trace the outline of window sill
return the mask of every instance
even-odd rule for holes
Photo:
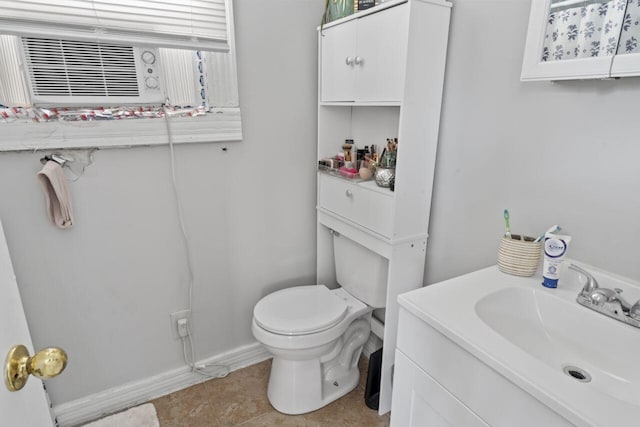
[[[3,135],[0,151],[12,151],[74,148],[102,148],[161,145],[169,143],[165,118],[154,119],[131,119],[108,121],[29,123],[22,122],[0,123],[0,131]],[[212,142],[230,142],[242,140],[240,108],[221,108],[201,116],[191,117],[169,117],[169,125],[174,144]]]

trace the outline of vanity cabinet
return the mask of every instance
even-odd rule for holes
[[[521,80],[557,80],[624,77],[640,75],[640,2],[636,0],[605,0],[590,2],[575,0],[545,0],[532,2],[521,76]]]
[[[408,5],[404,4],[359,17],[340,23],[325,26],[321,32],[321,54],[322,62],[320,76],[321,100],[325,102],[340,101],[379,102],[401,102],[404,85],[403,69],[406,60]]]
[[[421,426],[438,427],[462,426],[523,427],[568,427],[574,425],[496,371],[423,319],[429,315],[420,311],[410,293],[400,297],[399,329],[397,343],[391,427]]]
[[[395,177],[395,191],[380,187],[372,180],[348,179],[318,171],[317,226],[317,282],[331,287],[337,286],[333,262],[332,235],[337,232],[388,260],[386,305],[383,318],[371,328],[384,342],[380,391],[379,413],[383,414],[391,410],[391,386],[397,331],[397,295],[422,286],[444,76],[451,4],[442,0],[392,0],[332,23],[319,30],[319,90],[317,159],[331,158],[341,151],[341,146],[346,139],[352,139],[357,148],[374,145],[384,148],[387,138],[398,138],[397,163]],[[353,65],[347,64],[346,57],[354,57]],[[355,62],[357,56],[361,57],[358,69]]]
[[[424,426],[435,427],[463,426],[470,427],[488,427],[488,425],[454,396],[445,389],[425,371],[409,359],[403,352],[396,351],[395,384],[394,389],[392,426],[405,427],[409,426],[414,427]]]

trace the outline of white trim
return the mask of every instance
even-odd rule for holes
[[[583,3],[589,3],[589,1],[585,0],[565,0],[567,1],[562,1],[555,3],[551,2],[550,9],[555,9],[559,8],[572,6],[577,5]]]
[[[209,378],[196,373],[192,373],[188,365],[184,367],[165,372],[145,379],[129,383],[100,392],[72,401],[57,405],[53,409],[57,419],[58,425],[62,427],[80,424],[157,398],[208,380]],[[258,342],[237,348],[232,351],[197,362],[197,364],[214,363],[228,365],[232,371],[261,362],[272,356]]]
[[[3,135],[3,140],[0,144],[0,151],[13,151],[67,148],[98,148],[163,145],[168,143],[167,126],[163,118],[131,119],[82,122],[52,122],[40,123],[22,122],[0,123],[0,130]],[[173,117],[169,119],[173,143],[229,142],[242,140],[241,117],[239,108],[219,109],[201,116],[191,117]]]

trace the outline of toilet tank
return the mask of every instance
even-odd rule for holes
[[[337,283],[359,300],[374,308],[384,307],[386,303],[387,280],[388,270],[388,260],[372,251],[342,235],[333,234],[333,241],[336,275]]]

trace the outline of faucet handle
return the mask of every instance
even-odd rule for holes
[[[569,264],[569,268],[580,273],[585,276],[587,281],[583,287],[582,292],[584,294],[590,294],[599,287],[597,280],[588,272],[580,267],[574,264]],[[639,308],[638,306],[640,316],[640,305]]]

